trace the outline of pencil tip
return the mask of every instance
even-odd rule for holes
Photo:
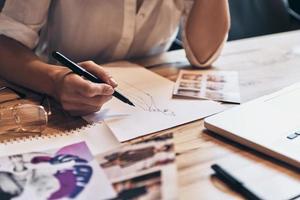
[[[128,101],[128,104],[134,107],[136,106],[132,103],[133,102]]]

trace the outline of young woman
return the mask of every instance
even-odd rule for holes
[[[73,115],[82,115],[99,110],[103,104],[109,100],[117,84],[111,76],[106,73],[97,63],[102,63],[116,60],[148,56],[161,53],[167,50],[175,37],[181,20],[183,28],[182,35],[184,45],[189,61],[195,66],[208,66],[215,60],[227,38],[229,26],[228,0],[96,0],[14,0],[6,0],[0,16],[0,77],[15,83],[32,89],[38,92],[45,93],[53,97],[62,104],[63,108]],[[106,84],[98,84],[92,83],[70,72],[67,68],[59,66],[49,56],[53,50],[59,51],[78,62],[84,68],[105,80]]]

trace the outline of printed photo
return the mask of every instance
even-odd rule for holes
[[[77,197],[83,197],[86,189],[92,183],[92,179],[100,168],[91,164],[93,158],[88,148],[85,143],[79,143],[59,149],[43,152],[36,152],[14,155],[0,158],[0,199],[61,199],[65,198],[72,199],[77,199]],[[105,197],[113,197],[115,194],[110,184],[107,188],[111,190],[111,195]],[[98,176],[96,178],[104,178]]]
[[[201,82],[187,82],[181,81],[183,82],[180,82],[179,86],[182,90],[183,87],[183,89],[187,88],[194,89],[198,90],[196,89],[200,90],[201,86]]]
[[[212,91],[206,90],[205,96],[209,99],[216,100],[223,100],[225,96],[224,95],[223,93],[219,92]]]
[[[222,83],[207,81],[206,84],[206,89],[208,90],[217,91],[221,91],[225,89],[226,85],[227,84]]]
[[[162,188],[161,172],[159,171],[155,171],[157,172],[153,172],[146,174],[130,179],[123,180],[119,182],[114,183],[113,186],[117,194],[116,200],[132,200],[130,199],[139,200],[151,200],[162,199]]]
[[[194,71],[186,70],[181,70],[176,81],[174,88],[173,95],[175,96],[188,97],[202,99],[208,99],[212,100],[225,102],[240,103],[239,83],[238,78],[238,73],[234,71],[220,71],[200,70]],[[202,77],[197,82],[195,77]],[[182,78],[186,76],[186,79]]]
[[[168,133],[163,135],[148,138],[129,145],[125,145],[115,150],[102,154],[97,157],[98,162],[113,185],[118,195],[118,199],[160,199],[161,195],[163,195],[165,199],[174,199],[177,195],[177,172],[175,162],[175,156],[173,140],[173,133]]]
[[[216,82],[227,82],[227,77],[225,75],[219,74],[208,74],[207,77],[206,81],[207,79],[207,81]]]
[[[201,96],[201,92],[199,91],[184,89],[179,89],[177,93],[179,95],[181,95],[191,97],[199,97]]]
[[[183,80],[188,80],[197,81],[201,81],[202,77],[202,74],[187,73],[183,73],[185,74],[181,74],[183,75],[181,76]]]
[[[173,133],[166,133],[162,135],[157,135],[153,137],[148,137],[150,138],[143,139],[140,141],[134,143],[136,146],[136,144],[149,143],[149,142],[153,143],[160,142],[164,142],[173,143]]]
[[[121,147],[121,148],[105,154],[106,155],[101,155],[97,158],[100,165],[110,179],[117,178],[124,175],[128,176],[134,174],[165,165],[174,163],[175,159],[174,147],[172,139],[160,140],[157,138],[155,139],[142,142],[128,146]]]

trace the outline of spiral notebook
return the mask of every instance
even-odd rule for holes
[[[53,148],[57,148],[79,142],[83,141],[87,144],[93,155],[105,152],[119,146],[120,144],[113,134],[111,132],[104,123],[94,123],[96,124],[89,125],[82,128],[66,132],[60,132],[52,135],[38,136],[23,137],[21,138],[9,141],[6,141],[0,144],[0,156],[10,155],[24,153],[36,151],[42,151]]]

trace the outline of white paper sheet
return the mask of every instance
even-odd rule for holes
[[[129,67],[109,67],[105,69],[117,80],[119,85],[117,90],[123,94],[133,102],[137,106],[133,107],[128,105],[114,98],[108,103],[104,105],[101,111],[84,117],[84,119],[90,122],[94,122],[100,120],[104,120],[107,125],[115,135],[119,141],[125,141],[148,134],[170,128],[179,125],[203,118],[221,111],[225,108],[220,104],[212,101],[204,100],[192,100],[172,99],[172,94],[174,83],[142,67],[133,64]]]

